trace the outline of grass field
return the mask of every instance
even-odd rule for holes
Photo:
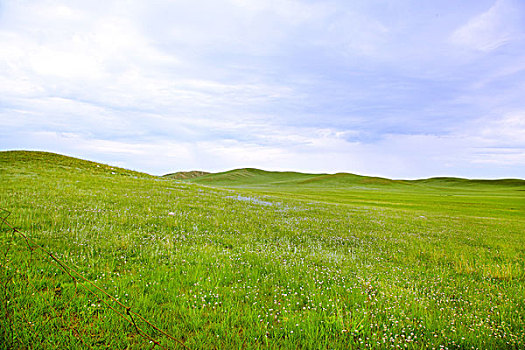
[[[480,181],[446,178],[411,181],[399,181],[346,174],[326,175],[266,172],[250,168],[180,180],[159,177],[48,153],[34,152],[0,152],[0,207],[11,212],[8,221],[90,281],[192,349],[359,349],[364,348],[443,349],[525,349],[525,180]],[[84,281],[76,282],[48,256],[40,252],[4,224],[0,236],[0,349],[148,349],[156,345],[138,334],[136,328],[107,306],[119,306]],[[138,325],[166,348],[183,348],[180,344],[136,319]]]

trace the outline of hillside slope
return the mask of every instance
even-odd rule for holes
[[[30,172],[34,172],[36,164],[38,172],[50,172],[60,170],[60,171],[89,173],[95,175],[121,175],[139,177],[152,177],[151,175],[144,173],[109,165],[81,159],[49,152],[35,151],[16,151],[0,151],[0,169],[5,169],[9,168],[19,173]]]
[[[0,349],[146,349],[150,348],[181,349],[179,339],[188,349],[384,349],[386,345],[395,348],[525,349],[525,310],[522,303],[525,278],[525,193],[515,186],[477,184],[469,180],[431,179],[427,183],[394,181],[347,174],[329,175],[267,172],[246,168],[221,175],[223,183],[245,183],[241,189],[211,187],[179,181],[135,172],[111,166],[43,152],[0,152],[0,217],[28,235],[26,240],[3,223],[0,228]],[[156,333],[144,320],[165,331]],[[470,189],[451,186],[466,181]],[[132,313],[137,326],[130,324]]]
[[[243,168],[224,172],[210,174],[208,175],[193,179],[191,182],[213,185],[256,185],[267,184],[276,185],[286,183],[292,183],[304,181],[311,179],[320,175],[294,172],[274,172],[251,168]]]
[[[348,173],[326,174],[311,174],[295,172],[277,172],[248,168],[244,168],[223,172],[210,174],[190,179],[191,182],[215,186],[234,187],[284,187],[289,186],[315,188],[343,188],[347,187],[372,188],[404,188],[411,187],[415,189],[423,187],[434,188],[450,188],[481,189],[486,187],[517,188],[525,188],[525,180],[518,179],[474,180],[459,178],[450,178],[440,177],[418,180],[394,180],[385,178],[364,176]]]
[[[179,171],[181,172],[177,172],[163,175],[163,177],[171,179],[180,180],[191,179],[199,177],[210,174],[209,172],[201,171]]]
[[[333,186],[363,184],[378,184],[382,185],[403,184],[405,181],[392,180],[384,178],[362,176],[348,173],[326,174],[314,174],[295,172],[284,172],[268,171],[251,168],[243,168],[224,172],[211,174],[191,180],[192,182],[205,184],[242,186],[245,185],[266,185],[277,186],[294,185],[317,186]]]
[[[324,174],[314,174],[286,171],[282,172],[268,171],[252,168],[242,168],[224,172],[212,173],[200,171],[177,172],[161,176],[164,178],[182,180],[205,185],[227,187],[279,187],[330,188],[389,188],[393,189],[398,188],[407,189],[411,187],[415,189],[423,187],[436,189],[457,188],[468,190],[492,189],[496,188],[518,190],[525,190],[525,180],[519,179],[501,179],[491,180],[469,179],[449,177],[439,177],[416,180],[394,180],[385,178],[365,176],[348,173]],[[93,174],[120,175],[139,177],[155,177],[145,173],[49,152],[35,151],[0,151],[0,168],[16,168],[18,172],[23,173],[27,165],[35,163],[40,164],[42,171],[53,171],[59,169],[74,172],[88,172]]]

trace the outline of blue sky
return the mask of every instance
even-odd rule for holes
[[[525,2],[519,0],[423,1],[203,0],[157,1],[38,1],[0,1],[0,149],[35,149],[61,153],[156,174],[193,169],[219,171],[242,167],[313,172],[346,172],[406,179],[439,176],[480,178],[525,177]]]

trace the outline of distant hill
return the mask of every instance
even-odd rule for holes
[[[348,173],[326,174],[313,174],[294,172],[282,172],[268,171],[251,168],[244,168],[223,172],[210,174],[190,179],[191,182],[218,186],[235,187],[248,187],[255,186],[259,187],[274,186],[332,187],[393,187],[420,186],[441,188],[448,187],[483,187],[483,185],[493,186],[516,187],[525,187],[525,180],[517,179],[479,180],[472,180],[460,178],[454,178],[440,177],[418,180],[394,180],[385,178],[364,176]]]
[[[242,169],[237,169],[224,172],[210,174],[193,179],[192,182],[205,184],[224,185],[228,185],[233,184],[237,185],[272,184],[294,182],[307,180],[318,175],[293,172],[275,172],[267,171],[251,168],[244,168]]]
[[[209,172],[201,171],[180,171],[182,172],[177,172],[164,175],[162,176],[164,177],[172,179],[183,180],[188,179],[192,179],[206,175],[210,174]]]
[[[372,185],[377,186],[407,185],[407,181],[389,179],[377,177],[370,177],[347,173],[327,174],[314,174],[294,172],[280,172],[268,171],[251,168],[244,168],[223,172],[210,174],[190,180],[196,183],[223,186],[238,186],[242,187],[259,186],[280,186],[331,187],[366,186]]]
[[[394,180],[385,178],[364,176],[348,173],[326,174],[313,174],[287,171],[283,172],[268,171],[252,168],[244,168],[216,173],[210,173],[203,171],[192,171],[171,173],[163,176],[164,178],[182,180],[205,185],[229,187],[293,187],[316,188],[320,187],[337,189],[342,188],[393,188],[410,186],[415,189],[419,186],[429,187],[437,189],[448,188],[478,189],[499,187],[503,189],[509,188],[525,191],[525,180],[519,179],[504,179],[488,180],[447,177],[439,177],[416,180]],[[26,169],[41,169],[42,171],[63,170],[72,172],[79,171],[100,175],[121,175],[139,177],[155,177],[145,173],[49,152],[33,151],[0,151],[0,169],[10,167],[16,168],[18,172],[23,173]]]
[[[525,180],[509,178],[505,179],[470,179],[450,177],[436,177],[432,178],[419,180],[412,180],[416,183],[421,183],[437,185],[441,184],[444,185],[451,186],[449,185],[458,186],[486,185],[513,186],[525,186]]]

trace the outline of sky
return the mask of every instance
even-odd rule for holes
[[[175,1],[99,0],[0,0],[0,150],[22,149],[50,151],[159,175],[182,170],[221,171],[244,167],[323,173],[345,172],[404,179],[450,176],[474,178],[525,178],[525,2],[521,0],[382,0],[179,0]]]

